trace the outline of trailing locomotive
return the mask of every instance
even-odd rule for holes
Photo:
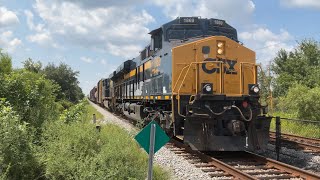
[[[150,32],[151,38],[151,43],[143,49],[138,57],[124,62],[107,78],[100,80],[97,86],[96,102],[113,111],[123,114],[129,118],[147,123],[154,119],[169,133],[183,137],[184,142],[193,148],[203,151],[220,151],[265,150],[268,142],[271,118],[264,116],[264,109],[259,102],[259,88],[257,80],[257,66],[255,60],[255,53],[241,44],[237,38],[237,31],[223,20],[213,19],[204,19],[196,17],[180,17]]]

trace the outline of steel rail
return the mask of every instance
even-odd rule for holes
[[[278,169],[289,173],[293,175],[294,176],[306,179],[310,179],[315,180],[320,179],[320,176],[316,174],[298,168],[281,162],[268,158],[249,152],[246,153],[253,155],[252,156],[259,161],[264,161],[268,167],[273,167]]]
[[[173,138],[170,142],[174,144],[176,146],[180,148],[183,148],[185,152],[196,155],[198,157],[204,162],[208,163],[208,165],[212,165],[219,169],[220,169],[234,177],[234,179],[243,179],[254,180],[258,179],[241,171],[219,160],[209,156],[199,151],[195,151],[193,150],[188,146],[184,144],[178,140],[174,139]]]
[[[284,142],[282,143],[287,144],[293,146],[297,149],[301,148],[305,150],[311,150],[311,151],[316,153],[320,153],[320,139],[303,137],[295,135],[281,133],[281,142]],[[269,135],[271,141],[274,142],[275,142],[276,136],[275,137],[275,132],[270,132]]]

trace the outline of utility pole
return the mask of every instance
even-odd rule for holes
[[[268,78],[269,88],[269,94],[270,104],[271,114],[273,114],[273,98],[272,94],[271,81],[271,61],[269,61],[268,70],[268,76],[269,80]]]

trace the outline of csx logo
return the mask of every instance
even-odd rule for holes
[[[203,61],[220,61],[224,62],[225,65],[223,65],[223,72],[226,74],[237,74],[237,72],[234,67],[237,62],[236,60],[233,60],[219,59],[208,58]],[[206,64],[209,64],[207,63],[203,63],[202,66],[203,71],[209,74],[215,73],[220,73],[220,68],[218,67],[217,66],[221,65],[218,63],[213,63],[218,65],[216,66],[211,68],[207,68]]]

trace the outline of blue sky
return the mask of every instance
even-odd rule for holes
[[[316,22],[320,19],[320,0],[314,0],[216,0],[97,0],[0,0],[0,48],[9,53],[13,58],[14,67],[21,67],[23,61],[29,57],[44,64],[51,62],[65,62],[80,73],[79,77],[80,85],[86,94],[100,78],[107,77],[122,61],[136,56],[141,49],[150,41],[148,32],[179,16],[199,16],[207,18],[217,18],[224,19],[238,30],[239,39],[248,47],[257,51],[257,61],[265,65],[273,58],[278,50],[282,48],[288,50],[292,49],[296,43],[304,38],[320,39],[320,24]]]

